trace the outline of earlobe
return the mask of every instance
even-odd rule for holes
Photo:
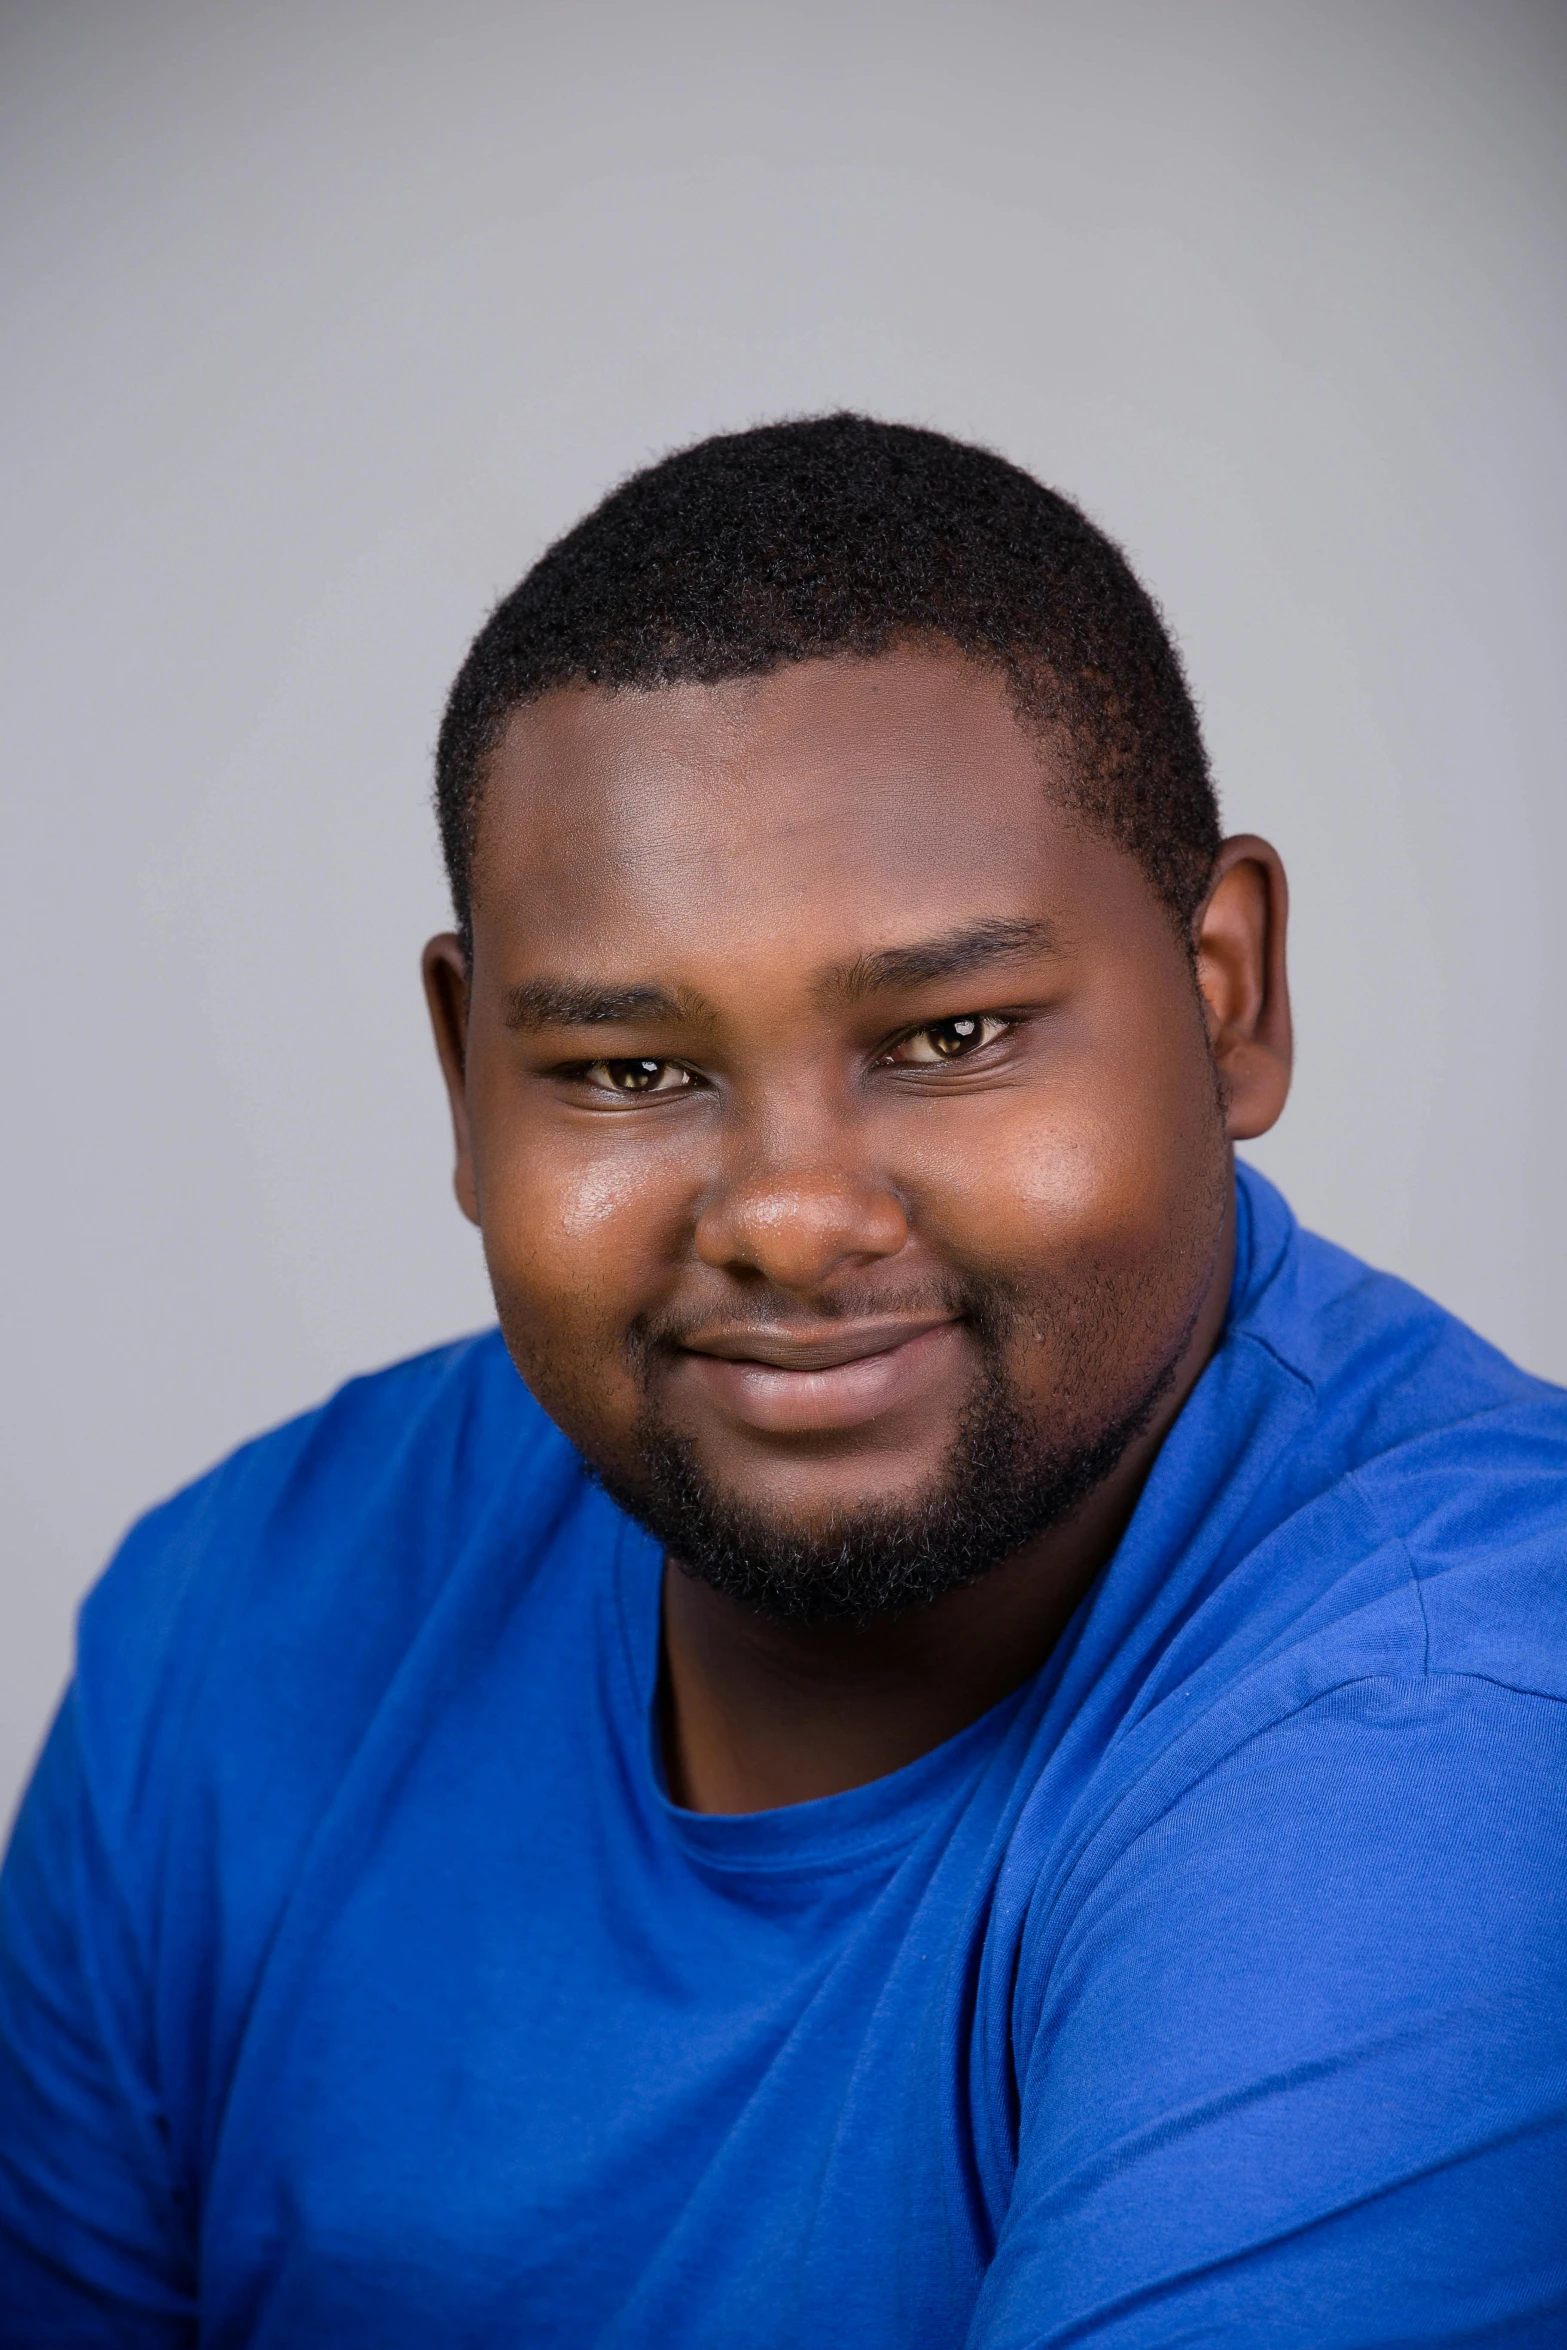
[[[1288,890],[1282,862],[1269,842],[1242,834],[1223,843],[1207,899],[1195,923],[1194,939],[1197,973],[1231,1141],[1247,1141],[1268,1131],[1282,1112],[1289,1090],[1293,1051],[1286,957]]]
[[[448,1095],[455,1147],[454,1190],[463,1213],[477,1225],[479,1217],[466,1082],[469,1000],[468,968],[461,941],[453,932],[432,937],[422,955],[422,975],[439,1060]]]

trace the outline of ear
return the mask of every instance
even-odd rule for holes
[[[1193,926],[1197,976],[1226,1113],[1227,1136],[1234,1142],[1266,1134],[1282,1112],[1290,1085],[1293,1048],[1286,965],[1287,881],[1278,852],[1258,836],[1242,835],[1228,839],[1220,850],[1209,895]]]
[[[474,1224],[479,1221],[466,1084],[466,1054],[469,999],[468,971],[461,940],[451,932],[431,938],[422,956],[422,975],[438,1056],[447,1090],[454,1133],[455,1153],[454,1188],[460,1208]]]

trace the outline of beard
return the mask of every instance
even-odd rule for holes
[[[1031,1319],[999,1284],[973,1285],[952,1303],[979,1343],[980,1375],[940,1469],[925,1494],[899,1504],[872,1504],[807,1528],[780,1520],[719,1487],[701,1466],[695,1442],[667,1426],[651,1402],[651,1368],[659,1342],[643,1331],[634,1340],[647,1405],[638,1428],[632,1464],[593,1470],[611,1497],[655,1537],[681,1571],[767,1618],[793,1622],[865,1621],[919,1607],[973,1582],[1068,1517],[1106,1479],[1145,1427],[1173,1380],[1196,1318],[1133,1400],[1096,1425],[1052,1434],[1030,1416],[1007,1371],[1007,1340]]]

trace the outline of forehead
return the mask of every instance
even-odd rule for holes
[[[966,916],[1030,912],[1083,882],[1083,861],[1130,864],[1106,843],[1088,844],[1050,787],[1058,753],[1016,719],[1001,677],[955,654],[903,650],[877,658],[796,664],[759,679],[641,691],[560,690],[515,713],[489,767],[474,860],[476,937],[501,933],[512,952],[622,954],[633,943],[644,952],[791,931],[818,944],[835,931],[850,951],[889,935],[939,930]]]

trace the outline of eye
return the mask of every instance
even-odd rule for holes
[[[690,1072],[678,1064],[657,1059],[625,1058],[598,1061],[581,1065],[572,1073],[592,1089],[632,1098],[671,1093],[689,1088],[693,1081]]]
[[[964,1059],[1005,1033],[1011,1023],[996,1015],[969,1013],[934,1022],[902,1039],[884,1057],[885,1062],[901,1066],[937,1066]]]

